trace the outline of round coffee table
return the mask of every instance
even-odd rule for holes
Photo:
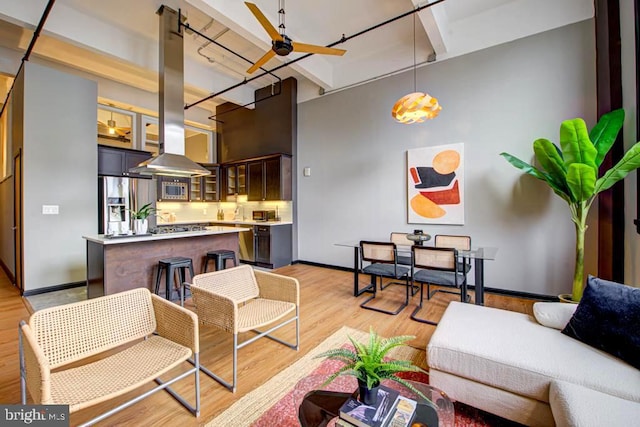
[[[302,427],[315,427],[334,426],[341,407],[350,397],[357,398],[357,390],[352,393],[326,390],[312,390],[305,395],[300,405],[298,415]],[[455,415],[453,403],[444,392],[427,384],[411,381],[407,381],[435,404],[438,417],[438,427],[455,427]],[[400,392],[401,395],[417,401],[419,403],[427,403],[410,390],[394,382],[385,382],[384,384],[391,387]]]

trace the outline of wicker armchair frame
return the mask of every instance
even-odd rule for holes
[[[189,286],[199,319],[202,324],[215,327],[233,335],[233,376],[231,384],[204,366],[200,366],[200,370],[233,392],[236,392],[237,378],[237,354],[238,350],[262,337],[268,338],[295,350],[299,350],[299,282],[295,278],[254,269],[248,265],[197,275],[193,279],[193,283]],[[295,343],[287,342],[270,334],[276,330],[295,321],[296,335]],[[238,334],[250,332],[257,334],[239,344]],[[260,330],[268,326],[268,330]]]
[[[154,380],[157,386],[86,422],[82,426],[92,425],[160,390],[165,390],[197,417],[200,411],[199,358],[198,318],[194,313],[158,297],[144,287],[125,292],[37,311],[30,316],[29,322],[21,321],[19,327],[19,338],[21,393],[21,404],[27,404],[27,389],[35,404],[68,404],[70,413],[101,403],[129,392]],[[191,406],[187,401],[170,388],[172,384],[192,374],[195,382],[195,406]],[[159,378],[189,360],[195,365],[167,380]],[[107,350],[109,355],[100,357]]]

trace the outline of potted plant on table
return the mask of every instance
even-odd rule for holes
[[[388,358],[389,351],[396,347],[402,346],[406,342],[415,338],[414,336],[397,336],[386,339],[382,339],[370,328],[368,345],[363,344],[349,337],[354,349],[340,348],[329,350],[316,356],[316,358],[324,357],[343,362],[344,366],[330,376],[323,384],[324,387],[341,375],[348,375],[355,376],[358,380],[360,400],[365,404],[375,404],[377,397],[377,391],[381,381],[386,379],[394,381],[404,386],[422,398],[431,403],[430,399],[408,382],[395,374],[402,372],[417,372],[428,373],[410,361],[406,360],[392,360]]]
[[[148,217],[155,213],[157,211],[155,207],[150,203],[143,205],[139,210],[129,210],[133,221],[134,229],[134,234],[146,234],[148,229]]]
[[[618,109],[603,115],[593,129],[589,132],[584,121],[579,118],[563,121],[560,128],[560,148],[545,138],[534,140],[533,147],[536,161],[541,168],[525,162],[505,152],[501,153],[512,165],[548,184],[554,192],[569,205],[572,220],[575,226],[576,240],[575,266],[572,290],[570,297],[572,302],[578,302],[582,296],[584,285],[584,243],[587,215],[592,204],[598,194],[610,188],[640,166],[640,142],[633,145],[618,163],[598,178],[598,170],[608,152],[613,145],[624,121],[624,110]]]

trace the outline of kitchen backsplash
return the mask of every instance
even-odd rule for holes
[[[276,210],[282,221],[291,222],[293,217],[292,214],[292,201],[266,201],[264,202],[246,202],[242,203],[228,202],[191,202],[187,203],[177,202],[157,202],[158,218],[157,225],[179,222],[192,222],[209,221],[214,222],[218,220],[218,211],[222,209],[225,220],[252,220],[252,212],[255,210]]]

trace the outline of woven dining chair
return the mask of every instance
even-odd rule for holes
[[[414,245],[415,242],[408,239],[407,237],[410,233],[400,232],[391,232],[390,237],[390,241],[398,246],[405,246],[409,247]],[[397,260],[398,258],[398,264],[410,266],[411,264],[411,258],[410,254],[407,256],[398,255]]]
[[[471,237],[466,235],[436,235],[434,239],[434,243],[435,247],[448,248],[453,248],[459,251],[467,251],[471,250]],[[463,261],[459,263],[458,269],[462,272],[468,273],[471,268],[470,260],[463,257]]]
[[[299,343],[299,282],[295,278],[254,269],[247,264],[228,269],[196,275],[190,287],[198,318],[202,324],[217,328],[233,335],[233,376],[231,384],[200,364],[200,370],[232,391],[236,392],[237,376],[237,354],[238,350],[262,337],[266,337],[298,351]],[[276,330],[295,321],[295,344],[289,343],[270,334]],[[247,332],[256,334],[240,343],[238,335]]]
[[[428,288],[427,293],[430,300],[429,287],[430,284],[445,286],[455,287],[460,289],[460,293],[461,301],[466,301],[467,297],[467,288],[466,275],[458,270],[459,265],[457,249],[451,248],[443,248],[412,246],[412,259],[413,261],[411,271],[412,282],[416,282],[420,283],[420,299],[418,305],[411,314],[411,319],[419,322],[433,325],[437,325],[437,322],[418,317],[417,315],[423,307],[424,295],[424,285],[427,284]]]
[[[410,268],[398,265],[396,244],[391,242],[360,241],[360,264],[362,272],[371,276],[371,288],[372,295],[360,304],[360,307],[392,315],[400,313],[409,303],[409,288],[413,285],[409,283],[409,276]],[[382,277],[391,278],[397,280],[403,279],[405,283],[399,282],[395,282],[389,283],[405,286],[406,290],[405,300],[396,310],[392,311],[369,305],[369,302],[376,298],[378,277],[382,290]],[[362,269],[362,265],[366,262],[371,263]]]

